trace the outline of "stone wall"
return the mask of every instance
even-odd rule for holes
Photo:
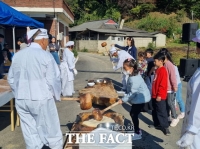
[[[137,37],[133,39],[135,40],[135,45],[138,49],[138,47],[147,47],[149,43],[152,43],[153,42],[153,38],[141,38]]]
[[[120,41],[118,41],[118,37],[117,36],[115,40],[113,40],[110,38],[112,37],[108,38],[108,40],[79,40],[75,41],[75,45],[77,50],[79,50],[79,51],[84,49],[84,48],[89,50],[87,51],[95,51],[101,53],[106,53],[106,51],[109,51],[111,47],[111,44],[117,44],[121,46],[127,46],[126,40]],[[134,38],[135,42],[135,46],[138,48],[139,47],[147,47],[149,43],[152,43],[153,42],[153,38]],[[101,46],[102,41],[103,42],[106,42],[107,44],[106,48]]]
[[[83,50],[84,48],[87,49],[89,50],[87,51],[98,51],[97,44],[98,46],[98,41],[96,40],[79,40],[75,42],[75,49],[79,51]]]

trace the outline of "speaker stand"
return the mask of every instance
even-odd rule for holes
[[[187,56],[187,60],[189,57],[189,51],[190,41],[188,41],[188,45]]]

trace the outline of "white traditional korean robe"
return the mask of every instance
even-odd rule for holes
[[[200,149],[200,68],[198,68],[188,83],[187,88],[187,92],[186,109],[186,113],[183,124],[182,129],[182,135],[187,131],[189,131],[195,134],[196,134],[194,138],[193,144],[188,148],[191,149]]]
[[[112,60],[114,61],[112,62],[117,63],[116,67],[114,67],[114,69],[115,71],[121,68],[122,68],[123,71],[123,64],[125,60],[130,58],[133,59],[134,59],[129,53],[123,50],[119,50],[121,51],[116,51],[118,52],[118,56],[117,59]],[[126,85],[127,87],[126,83],[127,85],[128,76],[130,75],[127,75],[123,74],[122,77],[122,82],[123,88],[121,89],[126,90]]]
[[[63,55],[63,61],[61,63],[60,68],[61,72],[62,88],[62,95],[65,96],[72,96],[72,95],[74,92],[74,73],[73,69],[75,68],[75,64],[76,60],[74,56],[74,53],[72,52],[67,48],[65,50],[64,48]]]
[[[54,59],[50,53],[43,50],[39,44],[35,43],[31,43],[29,47],[23,49],[16,53],[12,60],[12,64],[9,71],[8,77],[8,81],[10,85],[15,96],[16,106],[17,111],[20,117],[21,125],[22,130],[26,145],[26,149],[41,149],[44,144],[48,146],[52,149],[62,149],[63,140],[60,125],[59,119],[56,106],[54,100],[60,100],[61,89],[61,85],[60,74],[58,67]]]

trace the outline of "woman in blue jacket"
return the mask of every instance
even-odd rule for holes
[[[132,106],[130,113],[134,126],[134,134],[132,138],[132,140],[137,140],[142,138],[142,132],[139,127],[139,121],[138,116],[144,109],[145,103],[149,102],[151,98],[150,93],[147,86],[144,81],[144,80],[139,73],[138,65],[136,61],[132,59],[128,59],[124,61],[123,66],[124,71],[129,75],[128,81],[127,84],[127,94],[125,94],[123,98],[119,101],[120,103],[125,102],[129,102]]]
[[[121,46],[117,44],[114,44],[114,46],[118,48],[126,51],[136,60],[137,60],[137,48],[136,50],[134,39],[130,37],[128,37],[127,40],[127,46]]]

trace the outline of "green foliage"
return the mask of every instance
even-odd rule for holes
[[[190,11],[192,10],[194,13],[194,18],[200,18],[200,1],[199,1],[195,3],[194,4],[191,8]]]
[[[180,39],[176,39],[172,42],[175,43],[181,44],[182,42],[182,40]]]
[[[155,5],[151,4],[143,4],[139,5],[131,9],[130,12],[134,15],[138,17],[136,18],[141,18],[145,16],[150,12],[154,10],[156,8]]]
[[[73,52],[75,57],[79,56],[78,55],[78,51],[76,49],[73,49],[72,53]]]
[[[140,14],[141,10],[141,6],[137,6],[131,9],[131,13],[135,14],[136,15]]]
[[[180,9],[182,10],[179,10],[175,13],[177,14],[176,19],[178,22],[181,22],[184,17],[186,17],[187,14],[184,9]]]
[[[147,15],[149,16],[145,17],[138,22],[137,27],[140,29],[146,30],[150,32],[157,31],[159,31],[163,33],[166,33],[167,37],[170,37],[175,29],[176,27],[176,26],[175,22],[173,18],[169,19],[167,19],[162,17]]]
[[[147,47],[149,50],[149,48],[154,50],[155,48],[155,44],[150,42]]]
[[[84,49],[81,50],[81,52],[88,52],[88,48],[87,50],[84,46]]]
[[[176,34],[182,34],[182,26],[178,26],[180,27],[175,28],[175,30],[174,30]]]
[[[117,21],[121,16],[120,12],[115,8],[111,8],[107,10],[106,11],[104,18],[111,18]]]
[[[71,9],[75,15],[75,23],[69,27],[75,26],[88,21],[106,19],[110,18],[117,22],[120,18],[124,18],[126,22],[136,21],[137,22],[130,23],[130,27],[147,30],[148,31],[159,31],[166,34],[168,38],[172,37],[172,34],[180,35],[182,31],[182,24],[191,21],[191,14],[193,11],[193,17],[196,23],[200,17],[200,0],[156,0],[156,3],[134,0],[64,0],[69,4]],[[160,15],[155,14],[154,16],[150,15],[153,12],[159,12]],[[162,17],[166,14],[170,16],[172,17]],[[200,22],[199,23],[200,26]]]
[[[115,20],[116,22],[121,16],[121,12],[119,11],[120,7],[118,7],[118,3],[114,1],[110,0],[104,0],[100,1],[94,0],[65,0],[69,5],[70,3],[70,7],[73,11],[75,15],[75,22],[72,26],[77,25],[87,21],[98,20],[105,18],[111,18]]]

